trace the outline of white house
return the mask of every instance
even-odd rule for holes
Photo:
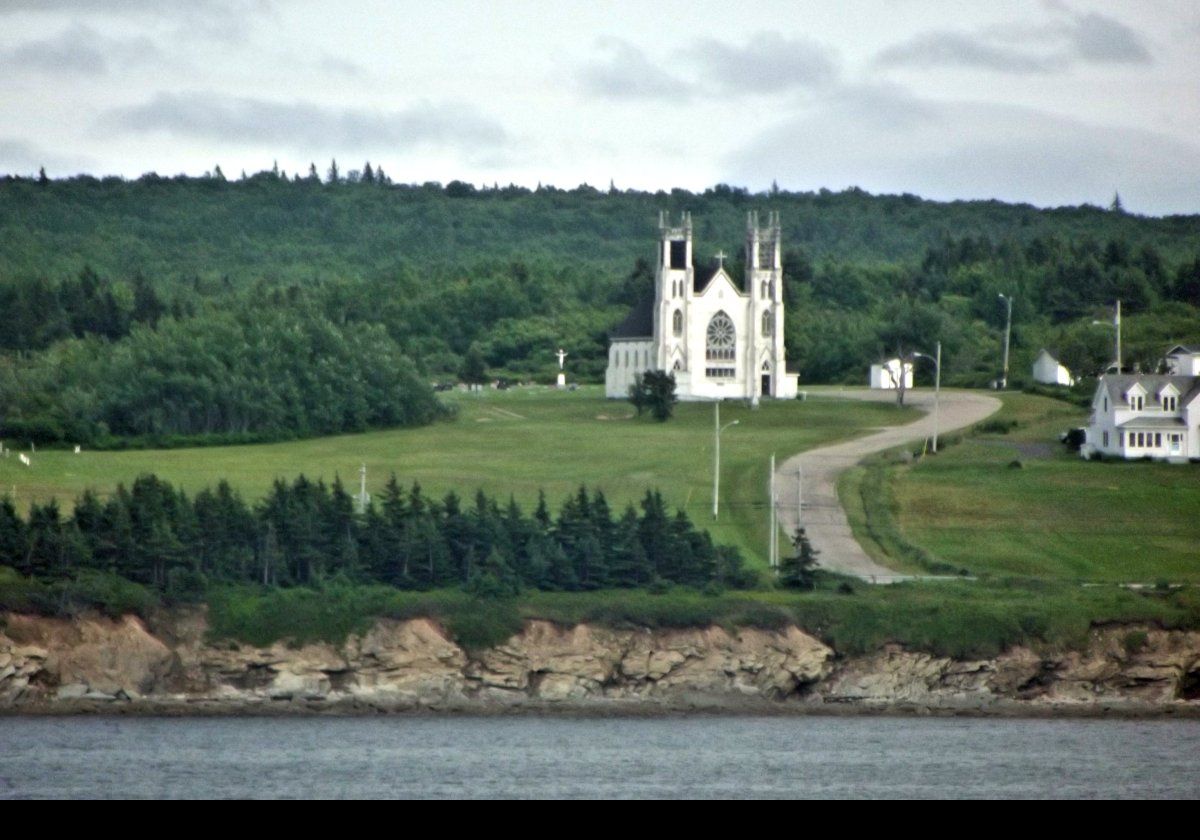
[[[1165,356],[1167,372],[1175,375],[1194,376],[1200,376],[1200,347],[1192,346],[1176,345],[1167,352]]]
[[[872,389],[900,389],[900,381],[901,362],[899,358],[893,358],[871,366],[869,382]],[[903,366],[904,370],[904,388],[909,389],[913,387],[913,362],[905,362]]]
[[[745,284],[740,289],[724,267],[724,254],[718,254],[716,267],[705,270],[693,266],[692,224],[690,214],[685,212],[676,226],[660,213],[654,297],[646,296],[611,334],[606,374],[606,397],[625,398],[636,374],[656,369],[674,372],[677,394],[681,400],[772,397],[792,400],[797,394],[797,376],[786,372],[781,254],[781,228],[778,213],[769,214],[766,226],[760,226],[757,213],[747,214]]]
[[[1152,374],[1106,374],[1101,377],[1092,402],[1092,412],[1081,453],[1085,458],[1098,454],[1129,459],[1148,457],[1179,462],[1200,457],[1200,375]],[[1187,366],[1200,364],[1200,352],[1182,353],[1181,364]]]
[[[1032,375],[1035,382],[1054,385],[1073,386],[1075,381],[1068,368],[1063,365],[1052,355],[1046,349],[1042,349],[1035,360],[1032,367]]]

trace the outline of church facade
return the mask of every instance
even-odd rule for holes
[[[607,398],[626,398],[636,375],[653,369],[673,372],[680,400],[796,398],[797,376],[786,372],[779,214],[771,212],[762,226],[757,213],[747,214],[744,288],[739,288],[724,266],[724,254],[718,254],[715,270],[696,269],[693,264],[693,231],[690,213],[683,213],[677,226],[663,213],[659,220],[659,240],[653,299],[648,294],[611,335],[605,386]]]

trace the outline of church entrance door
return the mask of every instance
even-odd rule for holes
[[[761,396],[771,396],[771,378],[770,374],[763,374],[761,377]]]

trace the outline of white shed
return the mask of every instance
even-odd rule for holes
[[[1044,384],[1072,386],[1075,381],[1068,368],[1063,365],[1045,349],[1042,349],[1032,365],[1032,374],[1034,381]]]
[[[870,369],[870,389],[898,389],[900,385],[901,362],[899,358],[894,358],[879,364],[872,365]],[[910,361],[903,364],[904,372],[904,388],[913,388],[913,365]]]

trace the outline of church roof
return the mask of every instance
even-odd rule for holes
[[[611,339],[653,338],[653,300],[644,295],[631,310],[622,322],[608,334]]]

